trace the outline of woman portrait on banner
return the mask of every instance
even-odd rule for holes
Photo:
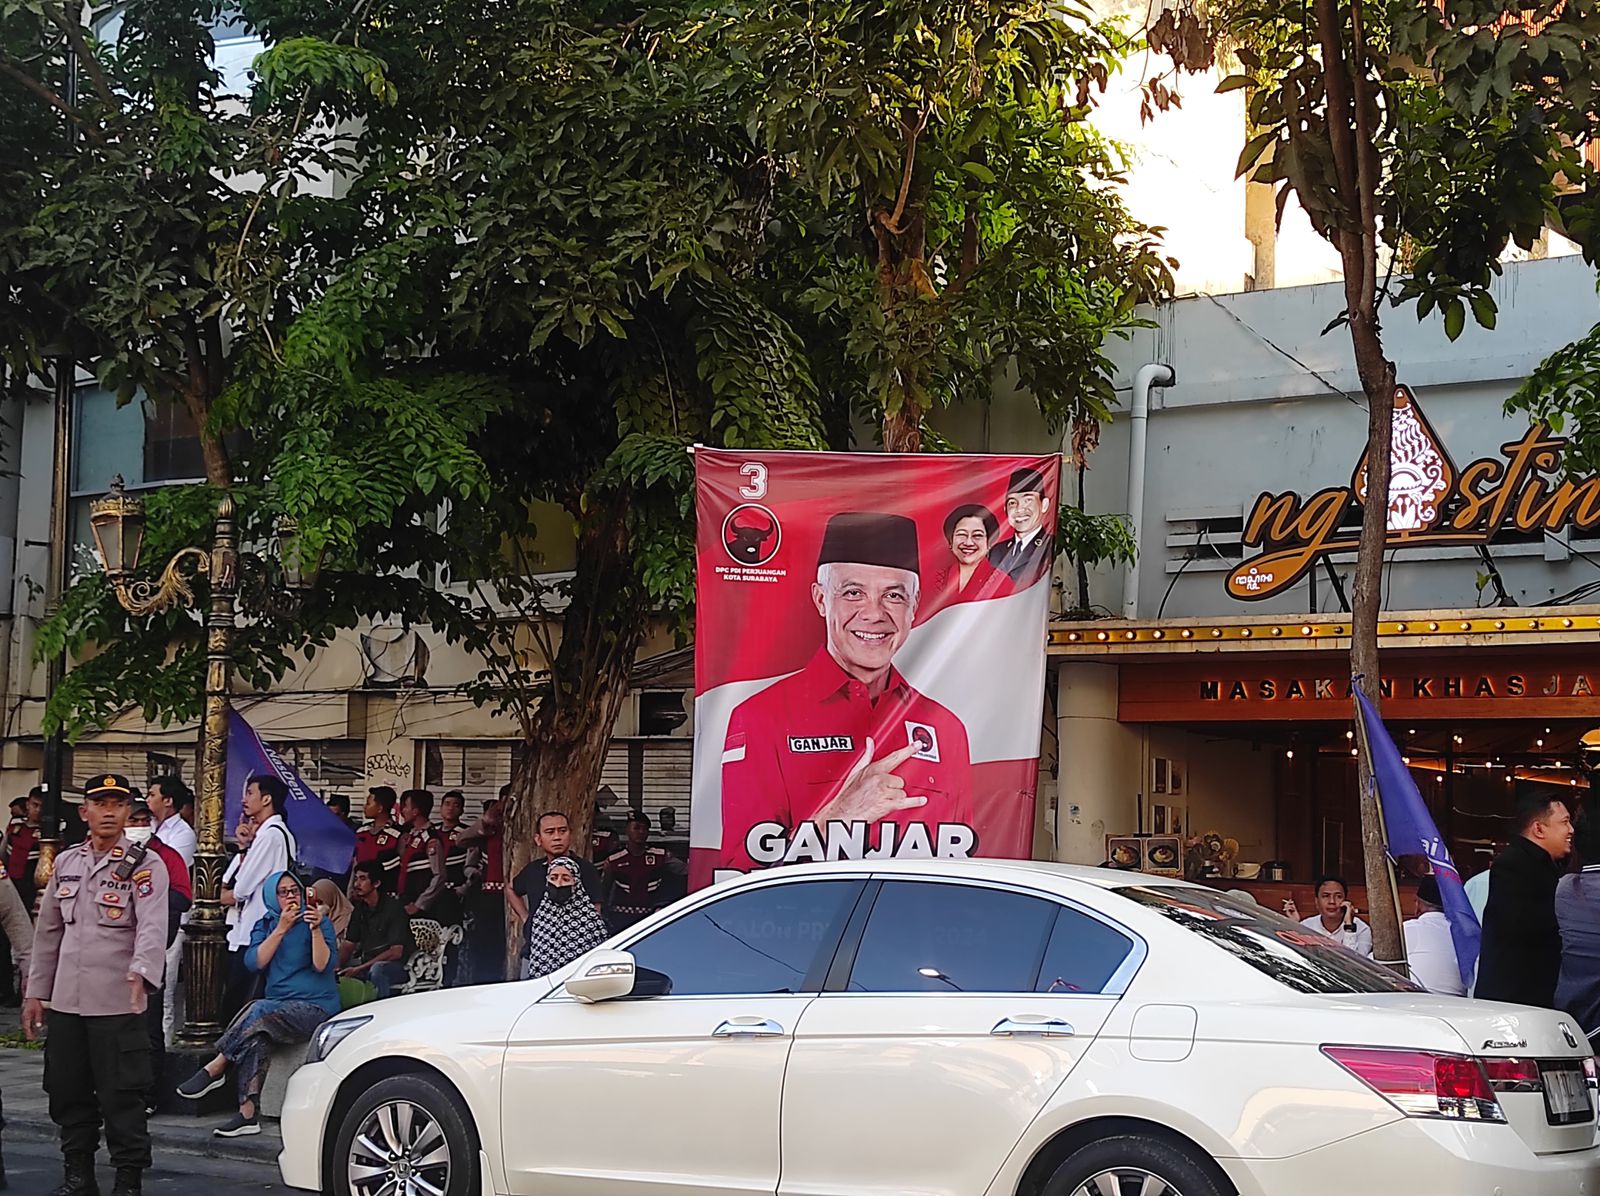
[[[547,975],[566,965],[600,944],[609,936],[595,904],[595,896],[586,893],[576,861],[571,856],[560,856],[550,861],[542,900],[531,916],[528,958],[523,977],[530,979]]]
[[[259,1104],[273,1046],[306,1042],[321,1023],[341,1010],[336,978],[336,937],[333,922],[312,891],[305,890],[292,873],[282,871],[270,877],[262,894],[268,911],[254,926],[243,965],[263,981],[261,997],[249,1002],[234,1018],[217,1043],[215,1057],[178,1088],[178,1095],[196,1101],[224,1084],[228,1064],[235,1066],[239,1113],[213,1132],[216,1137],[232,1137],[259,1134]]]
[[[943,535],[951,557],[950,563],[934,576],[931,591],[927,596],[924,614],[957,603],[993,598],[1012,592],[1014,587],[1009,577],[990,563],[988,558],[999,531],[999,520],[988,507],[977,503],[966,503],[951,509],[943,524]]]

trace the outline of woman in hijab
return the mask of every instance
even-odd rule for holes
[[[333,880],[325,878],[316,881],[311,888],[322,911],[329,919],[335,932],[336,939],[344,939],[353,911],[353,906],[344,892]]]
[[[319,905],[314,890],[309,897],[293,874],[282,871],[269,878],[263,892],[267,913],[256,923],[243,965],[266,981],[262,997],[245,1005],[219,1039],[216,1056],[176,1091],[186,1099],[197,1100],[224,1084],[228,1063],[235,1066],[240,1112],[213,1133],[218,1137],[234,1137],[259,1134],[259,1102],[273,1045],[307,1042],[318,1025],[341,1010],[336,981],[337,951],[333,923]]]
[[[549,862],[543,899],[531,919],[529,954],[524,974],[529,979],[549,975],[605,941],[608,933],[594,903],[595,898],[585,892],[576,861],[569,856],[559,856]]]

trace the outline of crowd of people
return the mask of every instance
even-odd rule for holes
[[[1600,819],[1586,813],[1575,823],[1567,803],[1545,791],[1528,793],[1515,804],[1513,838],[1490,867],[1466,882],[1465,893],[1482,928],[1476,974],[1471,985],[1461,976],[1455,942],[1437,879],[1432,874],[1419,879],[1415,898],[1416,916],[1402,923],[1405,951],[1412,980],[1431,992],[1561,1010],[1574,1018],[1600,1054]],[[1371,927],[1356,915],[1345,880],[1331,875],[1317,879],[1315,913],[1301,920],[1303,925],[1370,959],[1373,954]],[[1298,919],[1301,911],[1288,900],[1283,912]]]
[[[179,1098],[198,1101],[234,1079],[237,1113],[213,1132],[225,1138],[259,1133],[261,1096],[274,1047],[307,1041],[320,1023],[344,1008],[388,997],[405,987],[419,920],[464,931],[443,970],[445,984],[470,984],[544,975],[669,902],[687,887],[682,858],[650,842],[651,820],[640,810],[630,812],[622,841],[599,818],[587,858],[575,849],[566,815],[550,812],[537,819],[538,856],[507,883],[504,877],[504,814],[509,785],[468,824],[464,794],[451,790],[437,803],[429,790],[369,789],[349,871],[323,875],[299,863],[299,845],[287,819],[288,788],[277,775],[258,775],[247,782],[220,893],[227,925],[228,971],[216,1054],[174,1091]],[[147,1119],[161,1102],[165,1054],[181,998],[180,963],[197,847],[193,796],[178,777],[159,777],[144,794],[118,773],[86,780],[82,805],[63,807],[65,841],[82,841],[58,853],[49,885],[36,889],[44,794],[38,789],[12,804],[12,821],[0,841],[0,924],[5,952],[0,968],[29,1037],[39,1036],[47,1020],[46,1089],[61,1136],[65,1175],[57,1196],[89,1196],[102,1124],[117,1179],[112,1196],[138,1196],[151,1157]],[[507,929],[518,927],[521,950],[508,968]],[[335,795],[327,804],[348,821],[349,799]]]

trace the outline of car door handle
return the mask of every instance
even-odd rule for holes
[[[1075,1037],[1074,1027],[1064,1020],[1053,1018],[1042,1018],[1024,1019],[1004,1018],[991,1029],[991,1035],[997,1036]]]
[[[749,1019],[738,1018],[724,1021],[712,1032],[712,1037],[721,1038],[762,1038],[783,1036],[785,1032],[782,1026],[769,1019]]]

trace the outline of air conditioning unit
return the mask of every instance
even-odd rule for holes
[[[396,688],[425,687],[429,653],[426,643],[418,632],[409,628],[375,627],[360,636],[365,685],[374,688]]]

